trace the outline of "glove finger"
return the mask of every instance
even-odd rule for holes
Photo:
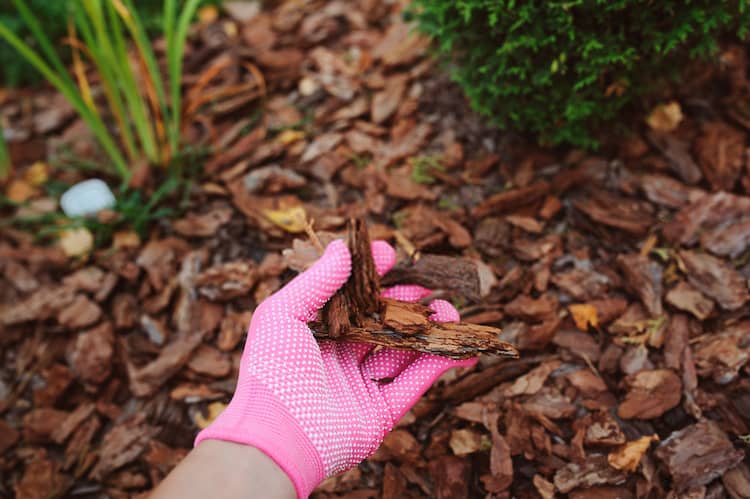
[[[395,285],[395,286],[382,290],[381,297],[388,298],[409,302],[416,302],[423,298],[427,297],[431,294],[431,290],[418,285]]]
[[[382,349],[367,357],[362,365],[363,374],[368,378],[378,380],[388,378],[395,378],[405,370],[405,368],[421,356],[419,352],[393,350],[389,349]],[[435,312],[430,317],[432,321],[443,322],[459,321],[459,316],[458,311],[447,301],[438,299],[433,301],[429,304],[429,308]]]
[[[300,321],[306,321],[317,312],[344,283],[349,277],[351,269],[351,256],[345,243],[341,240],[335,240],[330,243],[321,258],[307,270],[297,276],[281,289],[266,300],[259,308],[271,308],[276,313],[283,317],[291,317]]]
[[[373,258],[377,273],[381,277],[391,270],[395,263],[396,257],[396,253],[394,248],[386,242],[381,240],[376,240],[371,242],[371,249]]]
[[[395,377],[392,382],[381,386],[380,390],[390,411],[394,422],[398,421],[419,399],[427,390],[447,369],[461,365],[466,365],[466,361],[458,361],[430,354],[420,354],[414,361],[404,368],[402,372]]]
[[[363,361],[374,348],[374,344],[364,343],[357,343],[353,342],[351,343],[341,344],[341,348],[347,348],[354,353],[356,361],[357,366],[361,365]]]
[[[460,322],[460,315],[456,308],[448,301],[441,299],[436,299],[431,302],[428,307],[434,312],[430,317],[430,319],[436,322]]]
[[[419,352],[394,350],[385,348],[373,353],[366,358],[362,365],[362,371],[365,379],[374,380],[382,380],[394,378],[400,374],[404,369],[421,355]]]

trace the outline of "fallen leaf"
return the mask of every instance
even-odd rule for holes
[[[572,304],[568,308],[578,329],[582,331],[588,331],[589,326],[596,328],[598,325],[598,313],[595,306],[588,304]]]
[[[224,410],[227,406],[227,404],[220,402],[213,402],[208,405],[208,414],[205,418],[201,412],[197,413],[194,417],[194,422],[200,429],[204,429],[208,427]]]
[[[479,432],[466,428],[455,430],[451,433],[449,444],[454,455],[463,456],[482,450],[483,446],[483,441],[482,436]]]
[[[276,136],[275,140],[279,143],[286,146],[304,139],[305,135],[304,131],[291,129],[286,129],[280,133]]]
[[[305,230],[307,217],[304,207],[300,206],[295,206],[290,208],[278,210],[268,209],[263,211],[263,213],[266,218],[277,226],[286,231],[292,233],[300,233]]]
[[[6,197],[11,201],[17,203],[22,203],[28,200],[37,193],[37,189],[25,180],[18,179],[11,182],[6,191]]]
[[[34,187],[38,187],[45,183],[49,178],[49,165],[42,161],[37,161],[30,166],[26,171],[24,175],[24,180]]]
[[[642,457],[653,441],[659,441],[658,435],[654,435],[648,436],[643,436],[637,440],[628,442],[623,445],[614,451],[608,454],[608,462],[613,468],[629,472],[635,472],[640,462]]]
[[[217,20],[219,13],[217,7],[214,5],[207,5],[198,9],[197,16],[200,22],[206,24],[211,23]]]
[[[69,257],[76,257],[86,255],[93,249],[94,239],[92,234],[87,228],[83,227],[81,228],[65,230],[60,233],[58,242],[65,255]]]
[[[671,102],[659,105],[654,108],[649,115],[646,121],[651,129],[661,132],[670,132],[676,129],[684,118],[679,102],[672,101]]]

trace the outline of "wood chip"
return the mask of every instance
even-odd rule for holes
[[[716,423],[710,420],[705,419],[672,433],[657,449],[654,454],[663,463],[674,482],[674,487],[679,491],[684,491],[690,488],[706,484],[719,477],[728,470],[735,467],[744,457],[744,453],[740,450],[735,449],[725,433]]]
[[[628,392],[624,400],[618,407],[618,416],[624,419],[638,418],[643,419],[651,419],[659,417],[669,410],[678,405],[681,399],[682,385],[679,377],[672,371],[668,369],[658,369],[641,371],[627,378]]]

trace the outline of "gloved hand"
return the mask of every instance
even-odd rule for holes
[[[338,240],[330,243],[320,260],[258,306],[252,318],[241,362],[236,391],[229,405],[212,424],[197,435],[196,445],[207,439],[216,439],[251,445],[261,450],[277,463],[291,479],[299,497],[306,497],[326,477],[355,466],[374,452],[385,436],[434,381],[448,368],[473,364],[476,360],[458,361],[432,355],[383,349],[372,352],[373,345],[360,343],[323,342],[319,345],[306,324],[349,277],[352,259],[344,241]],[[377,271],[381,275],[390,270],[395,261],[395,251],[386,242],[374,241],[371,247]],[[383,296],[406,301],[417,301],[431,292],[419,286],[396,286],[383,292]],[[447,301],[435,300],[430,305],[433,321],[459,321],[458,311]],[[378,381],[390,377],[392,382],[385,384]]]

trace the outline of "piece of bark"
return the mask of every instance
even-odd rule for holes
[[[702,246],[712,253],[721,256],[728,256],[732,258],[738,258],[750,245],[750,217],[737,220],[729,220],[711,229],[707,230],[701,235],[700,240]]]
[[[476,264],[470,260],[442,255],[425,255],[420,256],[416,261],[409,260],[396,266],[380,280],[383,286],[390,286],[398,284],[416,284],[431,289],[438,289],[453,293],[472,301],[478,301],[480,296],[479,278]]]
[[[40,385],[33,387],[33,403],[37,407],[53,406],[67,390],[74,378],[68,367],[59,363],[55,363],[42,370],[41,375],[43,381]]]
[[[396,466],[391,463],[386,463],[383,474],[382,498],[394,498],[405,497],[408,487],[406,479]]]
[[[18,441],[20,434],[17,430],[8,425],[4,420],[0,419],[0,455],[4,455],[5,451],[14,445]]]
[[[742,275],[724,261],[710,255],[693,251],[680,251],[678,255],[684,265],[688,281],[697,289],[706,295],[712,298],[723,308],[727,310],[736,310],[743,306],[750,297],[745,280]]]
[[[195,351],[193,356],[187,364],[188,368],[197,373],[217,378],[221,378],[226,376],[231,372],[232,364],[230,359],[227,355],[212,347],[205,345],[200,345]]]
[[[702,376],[711,376],[718,384],[726,384],[737,378],[742,367],[750,361],[750,351],[747,347],[747,339],[750,335],[750,322],[742,321],[716,333],[704,336],[695,347],[695,361],[698,373]]]
[[[594,221],[623,231],[636,236],[641,236],[647,233],[649,229],[653,224],[653,209],[652,205],[606,191],[590,190],[585,195],[574,202],[574,206]]]
[[[22,478],[13,486],[16,499],[33,499],[49,497],[61,497],[66,496],[66,492],[73,483],[73,479],[69,476],[65,475],[60,472],[60,464],[56,461],[48,458],[46,450],[41,449],[34,451],[33,455],[26,464]]]
[[[666,175],[654,174],[643,174],[640,179],[641,188],[649,200],[655,203],[669,207],[678,209],[697,200],[706,192],[697,188],[688,186]]]
[[[483,201],[473,209],[473,215],[476,217],[483,217],[493,213],[498,214],[510,211],[522,206],[530,204],[538,200],[547,195],[551,188],[549,182],[541,180],[526,187],[510,190],[493,195]]]
[[[681,281],[667,293],[666,298],[667,302],[677,308],[684,311],[689,312],[699,320],[704,320],[713,312],[714,306],[714,302],[685,281]]]
[[[722,482],[727,492],[732,499],[744,499],[750,497],[750,470],[745,463],[740,463],[739,465],[725,473],[722,477]]]
[[[697,161],[713,190],[731,191],[735,185],[744,165],[746,152],[746,134],[722,122],[705,122],[701,128],[701,133],[695,141],[694,145]]]
[[[99,460],[89,474],[92,479],[100,480],[116,469],[135,460],[145,451],[150,440],[159,432],[157,428],[140,423],[140,415],[131,420],[113,427],[102,439],[99,455]]]
[[[13,325],[34,320],[43,320],[54,316],[61,310],[68,306],[76,297],[75,292],[65,286],[60,286],[56,287],[43,287],[39,289],[27,298],[19,303],[5,304],[0,308],[0,323],[7,325]]]
[[[68,412],[50,408],[37,408],[23,416],[22,425],[24,440],[32,442],[43,442],[47,441],[54,430],[60,426],[63,421],[67,418]]]
[[[372,257],[369,236],[363,221],[354,219],[349,226],[349,246],[352,257],[352,275],[321,311],[320,320],[312,321],[310,326],[319,340],[335,339],[349,341],[366,342],[401,350],[413,350],[457,358],[468,358],[482,352],[513,357],[518,355],[514,347],[499,338],[499,329],[465,323],[439,323],[428,320],[433,312],[427,307],[417,303],[410,303],[380,298],[380,284]],[[477,282],[475,286],[478,290],[478,278],[475,265],[470,262]]]
[[[662,132],[650,131],[647,136],[651,143],[660,150],[665,157],[669,160],[673,170],[679,175],[682,180],[688,184],[696,184],[700,181],[702,177],[700,168],[695,162],[689,152],[689,146],[687,142],[678,138],[671,134]]]
[[[343,330],[337,340],[343,341],[364,342],[399,350],[412,350],[460,359],[475,356],[480,353],[487,353],[514,358],[518,356],[517,350],[511,345],[499,339],[500,330],[496,328],[465,323],[438,323],[427,319],[433,312],[428,308],[421,305],[402,302],[394,300],[383,299],[385,306],[383,315],[385,323],[380,323],[371,319],[364,322],[362,327],[351,326]],[[329,332],[330,325],[319,320],[309,323],[318,341],[333,339]]]
[[[645,256],[638,254],[620,255],[617,260],[626,279],[627,284],[631,291],[638,295],[652,317],[659,317],[663,312],[661,297],[662,293],[662,268],[659,264]]]
[[[707,484],[741,462],[745,454],[740,450],[735,449],[725,432],[714,422],[710,420],[704,419],[696,423],[674,432],[655,450],[654,454],[664,465],[672,478],[674,487],[679,491],[684,491],[690,488]]]
[[[682,384],[679,377],[672,371],[668,369],[658,369],[654,370],[643,370],[625,379],[629,389],[625,398],[618,407],[618,416],[624,419],[638,418],[643,419],[651,419],[659,417],[680,403],[682,391]]]
[[[207,269],[195,278],[195,284],[199,293],[213,301],[225,301],[247,295],[256,283],[259,276],[257,266],[253,261],[232,261]]]
[[[223,318],[216,343],[219,349],[226,352],[232,351],[240,342],[243,338],[252,318],[252,312],[248,311],[244,312],[232,312],[228,314]]]
[[[325,326],[325,332],[331,339],[337,339],[354,327],[361,328],[364,324],[364,320],[380,310],[380,292],[379,281],[373,260],[369,237],[365,224],[360,220],[355,220],[349,223],[349,232],[348,243],[351,256],[351,264],[352,272],[350,277],[340,289],[321,310],[322,322]]]
[[[555,474],[554,479],[554,483],[558,490],[563,493],[568,493],[577,488],[608,484],[613,485],[624,483],[627,478],[627,474],[621,471],[610,467],[606,455],[589,455],[584,463],[580,464],[576,463],[569,463],[558,470]]]
[[[64,419],[61,424],[52,431],[51,436],[52,441],[58,444],[63,444],[76,428],[94,412],[95,408],[95,404],[91,403],[87,403],[79,406]]]
[[[750,211],[750,197],[736,195],[726,192],[718,192],[699,197],[695,201],[681,209],[670,222],[664,225],[663,232],[668,241],[674,244],[692,245],[696,243],[701,235],[709,231],[732,230],[732,226],[747,218]],[[738,246],[732,254],[739,250]]]
[[[435,499],[464,499],[469,497],[469,479],[468,481],[469,467],[467,461],[456,456],[445,455],[437,459],[430,461],[429,467],[431,476],[435,478]]]
[[[95,324],[100,318],[102,314],[102,310],[97,304],[86,297],[85,295],[79,294],[75,298],[70,304],[60,311],[57,317],[58,322],[65,327],[73,329],[77,329]]]
[[[86,331],[79,333],[74,343],[72,343],[67,358],[73,372],[81,381],[93,383],[101,383],[110,375],[112,365],[111,361],[114,351],[114,336],[111,322],[103,322],[98,326]]]

